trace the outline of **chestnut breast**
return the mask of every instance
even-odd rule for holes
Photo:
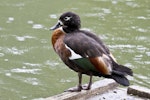
[[[56,29],[52,34],[52,38],[51,41],[52,39],[52,44],[55,51],[60,57],[62,60],[67,60],[71,55],[71,53],[65,46],[64,40],[65,34],[60,28]]]

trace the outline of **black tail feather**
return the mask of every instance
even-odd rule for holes
[[[124,75],[120,75],[116,74],[113,73],[111,76],[112,80],[113,79],[118,83],[124,86],[129,86],[130,85],[129,81]]]
[[[133,76],[133,71],[129,68],[125,66],[117,64],[117,63],[113,61],[113,70],[116,74],[118,71],[118,74],[121,73],[125,75],[128,75]]]
[[[121,85],[125,86],[129,86],[130,85],[129,81],[123,74],[119,74],[114,72],[113,71],[111,75],[106,75],[103,77],[108,78],[114,79],[114,80],[118,83]]]

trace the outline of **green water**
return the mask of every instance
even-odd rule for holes
[[[72,1],[70,0],[61,0],[57,1],[53,0],[1,0],[0,3],[0,100],[37,100],[60,93],[66,89],[72,87],[76,85],[78,80],[77,78],[77,74],[65,66],[54,52],[50,41],[51,35],[49,28],[55,24],[60,14],[67,11],[72,11],[77,13],[80,15],[82,22],[82,28],[87,29],[95,33],[102,38],[109,47],[111,51],[116,58],[119,63],[123,64],[132,68],[134,72],[134,76],[131,80],[131,84],[134,84],[150,88],[150,5],[150,0],[81,0]],[[84,83],[88,81],[88,77],[84,78]],[[99,80],[103,78],[96,78],[93,80]]]

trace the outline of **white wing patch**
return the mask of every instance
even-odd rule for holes
[[[65,47],[70,50],[71,54],[72,55],[68,58],[71,60],[75,59],[84,58],[82,56],[76,53],[69,47],[65,44]]]

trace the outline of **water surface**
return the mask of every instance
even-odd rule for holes
[[[0,2],[0,100],[19,100],[23,99],[28,100],[35,100],[53,95],[60,93],[66,89],[72,87],[76,85],[78,80],[77,78],[77,74],[65,66],[53,50],[50,40],[51,36],[51,32],[49,30],[50,27],[56,23],[61,13],[68,11],[72,11],[77,13],[81,16],[82,28],[93,32],[103,39],[108,46],[115,57],[120,64],[123,64],[133,69],[134,73],[134,77],[129,79],[131,79],[131,84],[134,84],[150,88],[150,39],[150,5],[149,7],[150,1],[148,0],[97,0],[75,1],[71,1],[63,0],[59,1],[45,0],[5,0]],[[85,76],[84,83],[88,82],[88,77]],[[98,80],[103,79],[95,77],[94,80]]]

